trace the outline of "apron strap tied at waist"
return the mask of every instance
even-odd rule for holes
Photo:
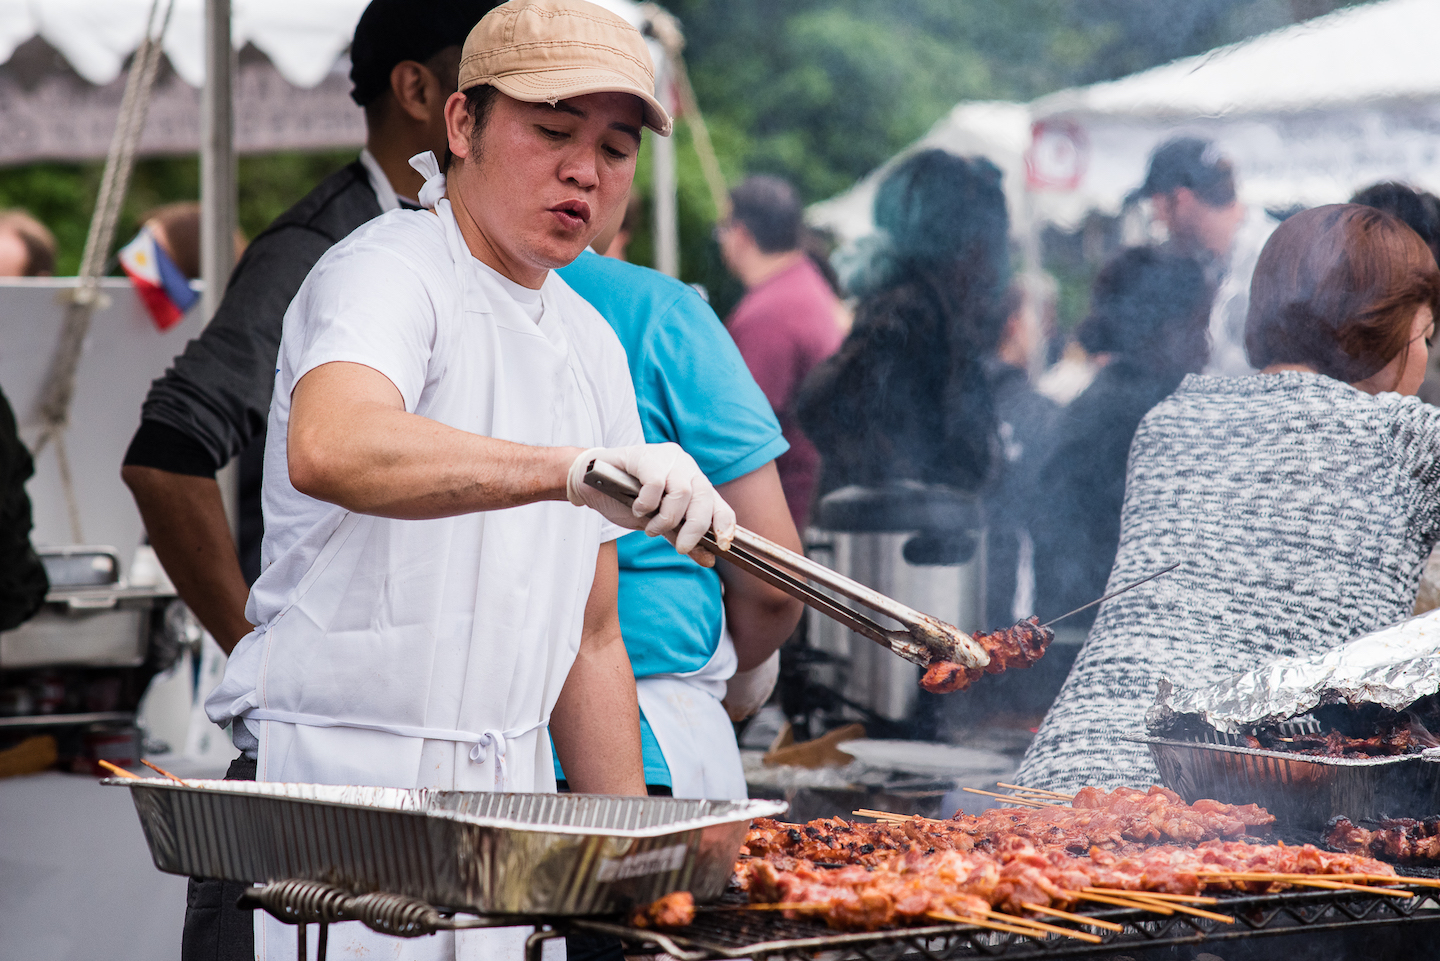
[[[261,708],[251,708],[240,715],[248,720],[271,721],[322,728],[350,728],[375,731],[403,737],[449,741],[472,745],[468,756],[472,762],[482,764],[493,758],[495,762],[495,785],[497,790],[503,790],[508,781],[506,762],[507,741],[522,737],[548,725],[548,716],[529,726],[502,732],[492,728],[480,733],[406,725],[344,720],[323,716]]]

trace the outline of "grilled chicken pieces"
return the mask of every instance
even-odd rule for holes
[[[695,904],[693,896],[689,891],[678,891],[664,896],[652,903],[638,907],[631,913],[630,922],[633,927],[645,929],[652,928],[678,928],[687,926],[693,922],[695,917]]]
[[[1404,863],[1433,865],[1440,864],[1440,817],[1433,817],[1422,820],[1403,818],[1382,818],[1375,830],[1367,830],[1356,825],[1343,815],[1330,821],[1325,840],[1333,848],[1355,854],[1367,854],[1389,861]]]
[[[1040,625],[1037,617],[1033,616],[1009,628],[993,632],[975,632],[972,636],[990,656],[990,664],[983,668],[966,668],[956,663],[945,661],[932,662],[920,682],[925,690],[939,695],[964,689],[984,674],[997,674],[1009,669],[1029,667],[1043,655],[1054,637],[1053,631]]]

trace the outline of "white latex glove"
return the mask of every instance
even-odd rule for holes
[[[780,661],[780,654],[778,649],[765,661],[756,667],[744,672],[738,672],[728,679],[726,693],[722,701],[730,720],[737,723],[755,714],[768,700],[778,681]]]
[[[567,480],[567,497],[573,505],[590,507],[618,525],[632,529],[643,529],[649,536],[664,536],[681,552],[707,567],[715,563],[711,553],[698,545],[702,536],[712,529],[721,548],[727,550],[735,534],[735,514],[688,454],[676,443],[661,443],[619,448],[593,448],[583,453],[572,463]],[[637,478],[642,488],[630,507],[585,484],[583,478],[595,460],[610,464]]]

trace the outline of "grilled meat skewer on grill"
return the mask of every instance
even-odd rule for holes
[[[990,656],[990,663],[982,668],[967,668],[954,662],[938,661],[931,664],[919,683],[926,690],[940,695],[964,689],[985,674],[997,674],[1005,670],[1029,667],[1043,655],[1054,637],[1054,632],[1047,626],[1040,625],[1037,617],[1033,616],[1008,628],[992,632],[976,632],[971,636]]]
[[[1367,854],[1390,861],[1415,864],[1440,864],[1440,817],[1433,817],[1422,820],[1403,818],[1382,818],[1375,830],[1367,830],[1356,825],[1343,815],[1330,821],[1325,839],[1327,844],[1335,849],[1357,854]]]

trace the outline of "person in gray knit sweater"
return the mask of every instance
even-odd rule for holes
[[[1051,789],[1156,784],[1159,776],[1146,746],[1122,738],[1144,733],[1144,716],[1162,676],[1183,687],[1203,686],[1276,657],[1323,651],[1410,614],[1422,565],[1440,534],[1440,410],[1413,397],[1423,379],[1440,296],[1440,269],[1419,236],[1392,215],[1357,205],[1330,205],[1295,214],[1277,229],[1261,253],[1253,280],[1246,332],[1246,352],[1261,374],[1237,378],[1190,375],[1143,419],[1130,449],[1119,551],[1109,581],[1110,590],[1179,561],[1178,570],[1103,604],[1085,646],[1014,778],[1020,784]]]

